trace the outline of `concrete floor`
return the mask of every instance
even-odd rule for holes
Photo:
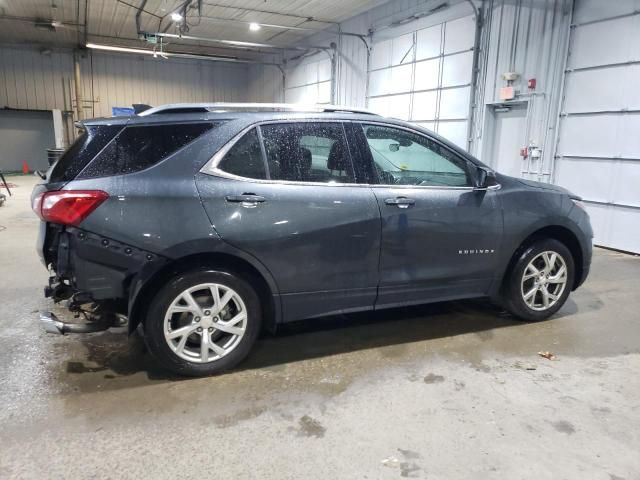
[[[552,320],[535,324],[519,324],[482,302],[460,302],[302,323],[261,339],[250,358],[236,371],[218,377],[189,380],[169,378],[154,366],[139,338],[117,332],[61,337],[44,334],[35,320],[39,309],[52,309],[41,293],[47,274],[34,252],[37,221],[28,204],[34,177],[10,177],[19,186],[0,211],[0,478],[135,478],[378,479],[410,477],[434,479],[639,479],[640,471],[640,258],[597,249],[591,276]],[[539,357],[538,351],[553,351],[555,361]]]

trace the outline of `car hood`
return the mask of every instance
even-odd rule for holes
[[[512,177],[508,177],[511,181],[517,182],[528,187],[551,191],[567,195],[572,198],[576,199],[580,199],[579,196],[574,194],[565,188],[557,185],[541,182],[519,178]],[[503,177],[507,177],[507,176],[502,175]]]

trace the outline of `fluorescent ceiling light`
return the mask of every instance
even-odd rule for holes
[[[261,25],[257,23],[253,22],[249,24],[249,30],[252,31],[257,31],[261,29]]]
[[[155,51],[144,49],[132,48],[107,45],[97,44],[91,43],[87,43],[85,47],[92,49],[111,51],[142,54],[153,55]]]
[[[176,12],[172,12],[170,18],[171,16],[171,20],[175,22],[180,22],[183,20],[183,16],[180,13]]]

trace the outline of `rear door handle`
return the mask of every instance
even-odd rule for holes
[[[399,208],[406,209],[410,206],[415,204],[415,200],[410,198],[404,197],[398,197],[394,198],[391,198],[385,199],[385,204],[388,205],[393,205],[398,207]]]
[[[265,197],[251,193],[245,193],[240,195],[228,195],[225,197],[228,202],[249,203],[262,203],[266,201]]]

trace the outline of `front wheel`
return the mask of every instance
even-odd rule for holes
[[[563,305],[567,299],[574,281],[575,268],[573,258],[570,252],[564,244],[554,239],[545,239],[536,242],[524,249],[509,273],[504,290],[504,303],[507,310],[519,319],[527,321],[537,321],[545,319],[557,312]]]
[[[254,344],[260,330],[261,312],[258,296],[250,285],[242,278],[230,272],[208,270],[188,272],[174,277],[156,296],[151,303],[145,322],[145,339],[151,352],[166,369],[182,375],[195,376],[211,375],[232,368],[245,358]]]

